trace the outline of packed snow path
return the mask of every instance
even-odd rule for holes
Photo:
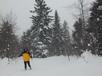
[[[22,59],[20,58],[13,60],[12,59],[8,65],[8,63],[7,59],[6,59],[1,60],[0,58],[0,76],[102,76],[102,57],[94,56],[87,55],[86,57],[86,55],[80,58],[77,58],[73,56],[74,57],[70,57],[70,61],[68,61],[68,58],[63,56],[53,57],[51,57],[43,59],[42,58],[40,59],[35,58],[31,60],[32,70],[29,70],[29,68],[26,72],[24,69],[24,67]]]

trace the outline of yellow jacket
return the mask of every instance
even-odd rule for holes
[[[26,52],[22,54],[23,60],[26,61],[30,61],[30,54]]]

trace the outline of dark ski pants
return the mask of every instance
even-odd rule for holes
[[[31,70],[31,68],[30,61],[24,61],[24,66],[26,71],[27,69],[27,64]]]

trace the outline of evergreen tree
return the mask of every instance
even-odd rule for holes
[[[12,23],[11,23],[7,20],[3,20],[1,27],[0,36],[1,36],[0,41],[1,41],[0,45],[1,43],[0,50],[1,57],[5,57],[10,58],[17,57],[17,53],[16,49],[18,45],[18,41],[17,37],[14,32],[13,29],[14,24],[13,26]]]
[[[51,34],[50,24],[52,20],[52,16],[49,15],[51,11],[52,10],[48,7],[47,6],[47,5],[44,0],[35,0],[35,4],[36,3],[34,7],[34,12],[33,10],[29,11],[33,14],[31,18],[32,20],[33,25],[31,31],[30,36],[32,40],[31,46],[32,45],[34,49],[35,47],[35,52],[38,52],[42,54],[44,51],[48,51],[49,49],[49,45],[50,47],[51,40],[50,35],[51,37],[50,32]]]
[[[74,25],[75,25],[75,31],[73,35],[74,39],[76,39],[76,40],[74,40],[75,41],[74,47],[75,47],[81,51],[86,51],[86,50],[89,50],[89,47],[88,47],[88,39],[87,38],[89,38],[88,36],[89,36],[86,30],[86,26],[87,26],[87,19],[88,19],[88,10],[87,10],[88,9],[87,6],[84,0],[78,0],[78,6],[76,7],[78,9],[79,15],[78,14],[77,20]],[[78,34],[82,36],[77,39],[75,38],[75,35],[76,35]],[[77,29],[77,28],[80,28],[80,29]],[[80,30],[79,32],[78,30]],[[77,45],[76,42],[77,42]],[[76,25],[78,25],[76,26]],[[77,26],[79,26],[77,27]],[[76,37],[77,37],[77,36]],[[78,39],[79,39],[79,40]],[[77,40],[77,41],[76,41]]]
[[[69,55],[71,55],[72,53],[72,51],[71,41],[70,37],[69,28],[66,21],[64,21],[62,31],[62,38],[63,42],[62,46],[63,50],[63,55],[67,55],[69,59]]]
[[[79,18],[78,22],[77,20],[76,23],[74,25],[75,30],[73,34],[74,44],[74,48],[77,54],[81,55],[81,53],[83,46],[82,45],[83,41],[83,37],[82,32],[83,32],[82,27],[82,20]]]
[[[1,23],[0,23],[0,57],[2,57],[2,31],[1,31]],[[1,21],[0,21],[1,22]]]
[[[93,38],[89,40],[93,42],[90,42],[90,46],[92,46],[91,50],[92,48],[92,53],[95,54],[102,55],[102,0],[98,0],[94,1],[91,9],[89,10],[91,11],[89,20],[88,31],[92,37]]]
[[[31,46],[31,39],[30,34],[31,30],[27,30],[27,32],[24,32],[22,38],[21,37],[21,42],[22,48],[27,48],[31,50],[32,49]]]
[[[62,34],[61,36],[62,32],[62,31],[59,17],[57,11],[55,11],[55,15],[53,27],[53,34],[52,38],[53,36],[52,40],[53,52],[54,55],[61,55],[62,53]]]

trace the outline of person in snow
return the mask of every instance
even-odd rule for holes
[[[32,57],[28,49],[26,47],[23,52],[22,52],[20,56],[22,56],[24,63],[24,67],[26,71],[27,69],[27,64],[31,70],[32,69],[30,64],[30,60]]]

